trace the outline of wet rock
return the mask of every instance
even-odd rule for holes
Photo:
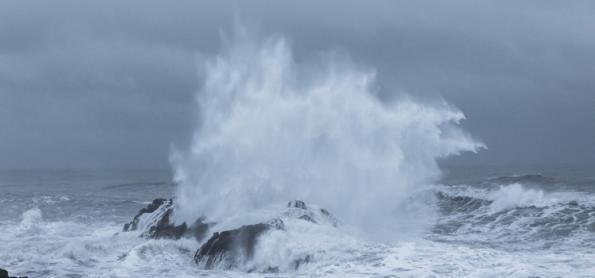
[[[144,233],[150,238],[169,238],[178,239],[182,237],[186,233],[188,228],[185,222],[179,225],[172,224],[170,220],[171,215],[173,211],[173,208],[167,208],[155,224],[150,226],[148,231]]]
[[[133,219],[130,223],[126,223],[124,226],[123,231],[133,231],[138,229],[138,225],[141,218],[144,214],[150,214],[154,212],[161,206],[167,202],[172,202],[171,199],[169,201],[165,199],[161,198],[157,198],[159,199],[154,199],[151,204],[150,204],[146,207],[141,209]]]
[[[279,218],[275,218],[265,223],[261,223],[242,226],[236,229],[228,230],[214,233],[195,253],[194,260],[200,267],[208,269],[217,268],[227,269],[249,267],[251,266],[249,262],[253,259],[256,245],[262,236],[266,236],[266,232],[272,230],[278,230],[285,231],[295,224],[304,225],[301,221],[305,221],[309,223],[308,225],[323,225],[336,226],[337,222],[333,216],[326,210],[313,206],[309,206],[303,201],[296,200],[288,203],[285,211],[280,214]],[[272,265],[256,268],[244,269],[249,272],[257,271],[267,273],[275,273],[287,268],[287,264],[283,266]],[[304,264],[308,263],[313,259],[313,255],[305,254],[302,258],[296,259],[289,264],[289,268],[297,269]]]
[[[296,201],[291,201],[289,202],[287,207],[290,208],[297,208],[306,210],[307,208],[305,202],[298,200],[294,200]]]
[[[210,269],[216,268],[225,269],[236,269],[249,272],[272,273],[289,270],[295,270],[314,260],[313,254],[304,254],[294,257],[290,261],[277,264],[263,265],[259,262],[252,261],[256,256],[258,242],[265,239],[269,231],[275,230],[283,233],[295,228],[301,229],[308,225],[321,225],[334,227],[338,226],[338,221],[326,210],[313,205],[309,206],[303,201],[295,200],[288,203],[286,209],[275,218],[267,222],[242,226],[238,228],[214,233],[195,253],[194,260],[201,268]]]
[[[246,225],[236,229],[214,233],[209,240],[200,247],[197,251],[194,258],[195,262],[205,268],[209,269],[216,266],[227,269],[238,267],[248,260],[251,259],[254,253],[254,249],[258,239],[262,234],[271,229],[283,229],[284,225],[282,219],[274,219],[267,223],[262,223],[250,225]]]
[[[7,270],[0,268],[0,278],[28,278],[25,276],[9,276],[9,274]]]
[[[294,269],[296,270],[302,265],[303,265],[312,261],[312,256],[310,255],[306,255],[305,257],[297,259],[292,262]]]
[[[328,224],[333,226],[337,226],[337,220],[326,210],[322,208],[318,209],[314,207],[308,207],[305,202],[299,200],[295,200],[288,203],[287,208],[284,214],[282,214],[286,217],[293,218],[302,220],[316,224]]]
[[[193,237],[200,242],[205,237],[211,224],[204,223],[204,218],[199,218],[190,225],[184,223],[177,225],[172,221],[172,217],[174,210],[173,199],[156,199],[144,209],[143,207],[130,223],[125,224],[123,229],[126,233],[128,231],[143,230],[142,236],[154,239],[166,238],[171,239],[179,239],[183,237]]]
[[[315,223],[317,223],[311,216],[307,215],[303,215],[297,218],[303,220],[310,222],[317,224]]]

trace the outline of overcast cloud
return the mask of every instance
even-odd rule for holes
[[[167,167],[171,143],[183,145],[192,131],[196,113],[194,96],[201,83],[196,61],[218,52],[220,33],[231,30],[235,19],[255,25],[264,34],[282,34],[289,39],[298,59],[329,50],[340,50],[365,67],[377,69],[382,98],[388,100],[398,91],[423,99],[444,98],[466,113],[465,128],[488,145],[489,149],[477,155],[466,155],[455,162],[466,164],[549,164],[554,163],[595,164],[595,1],[190,1],[1,1],[0,6],[0,168],[43,167]]]

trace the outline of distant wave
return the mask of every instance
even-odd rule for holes
[[[129,188],[145,187],[156,186],[173,186],[176,184],[175,183],[163,181],[159,181],[157,182],[138,182],[126,183],[111,185],[105,186],[101,189],[106,190],[114,189]]]
[[[492,178],[488,180],[489,183],[498,184],[511,184],[515,183],[528,184],[550,184],[558,182],[555,178],[546,176],[539,174],[524,174],[526,175],[503,176]]]
[[[547,247],[553,244],[569,244],[559,240],[564,239],[592,237],[595,232],[595,206],[590,199],[581,199],[580,193],[549,194],[539,190],[528,189],[519,184],[513,184],[491,191],[459,192],[437,191],[438,206],[443,216],[433,228],[433,232],[445,240],[473,242],[507,248],[505,242],[529,241],[535,243],[535,247]]]

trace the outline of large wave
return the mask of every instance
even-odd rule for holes
[[[277,203],[298,199],[327,208],[344,221],[365,231],[384,231],[391,235],[425,216],[424,206],[412,206],[410,197],[436,180],[440,173],[436,160],[467,151],[476,151],[484,145],[474,140],[458,127],[458,123],[465,118],[462,112],[444,102],[431,105],[417,103],[409,98],[389,103],[382,102],[376,96],[374,71],[361,69],[332,55],[316,63],[296,62],[287,41],[281,36],[260,40],[244,31],[238,31],[226,44],[225,49],[221,54],[206,61],[204,68],[205,79],[203,88],[198,92],[199,122],[188,150],[172,152],[172,160],[178,185],[176,218],[189,221],[202,214],[212,221],[216,221]]]

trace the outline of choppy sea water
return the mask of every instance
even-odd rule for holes
[[[595,272],[595,175],[588,171],[561,167],[550,169],[475,168],[448,169],[441,182],[428,188],[428,195],[433,196],[422,205],[434,207],[436,216],[425,230],[416,237],[408,237],[388,243],[368,241],[338,230],[311,231],[283,239],[282,243],[271,239],[263,240],[258,260],[278,260],[284,257],[276,252],[280,244],[291,245],[292,249],[316,253],[315,259],[290,272],[266,273],[270,277],[320,276],[339,277],[353,276],[434,277],[570,277],[592,277]],[[237,270],[205,270],[198,267],[191,258],[201,243],[191,239],[171,240],[162,239],[156,240],[141,238],[136,232],[122,233],[122,225],[131,220],[138,210],[155,198],[172,196],[176,190],[169,171],[145,170],[2,170],[0,176],[0,267],[8,269],[12,275],[35,277],[135,277],[262,276],[262,273]]]

